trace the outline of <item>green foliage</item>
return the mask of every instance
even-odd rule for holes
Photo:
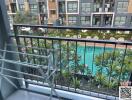
[[[53,30],[49,32],[48,35],[52,37],[58,36],[62,37],[66,37],[66,35],[70,35],[68,36],[73,37],[75,35],[81,35],[82,38],[87,38],[85,37],[90,36],[92,38],[96,36],[100,38],[98,39],[108,39],[108,41],[111,37],[115,37],[113,38],[117,39],[121,37],[127,40],[131,40],[132,35],[130,34],[132,33],[126,34],[123,32],[119,34],[115,32],[117,31],[110,31],[110,29],[108,34],[107,31],[92,30],[87,30],[87,32],[83,32],[80,30]]]
[[[29,15],[31,14],[26,14],[18,12],[17,12],[13,19],[15,24],[38,24],[38,21],[37,16]]]
[[[100,83],[101,85],[105,83],[106,78],[107,77],[100,72],[97,72],[96,75],[96,79],[95,79],[97,83]]]
[[[72,85],[76,88],[80,88],[80,81],[81,80],[77,79],[77,77],[74,78],[73,76],[72,81]]]
[[[131,60],[132,58],[131,54],[132,56],[132,51],[128,50],[126,52],[122,50],[118,51],[120,50],[115,50],[117,51],[109,52],[105,52],[104,54],[100,54],[96,56],[95,63],[98,69],[98,71],[96,75],[96,81],[105,86],[109,86],[111,88],[117,86],[118,82],[119,78],[121,80],[119,81],[128,80],[129,78],[129,73],[131,73],[132,71],[132,64]],[[103,70],[106,70],[104,74],[103,71]]]
[[[72,75],[69,71],[63,70],[62,71],[62,75],[64,79],[69,79],[73,76]]]

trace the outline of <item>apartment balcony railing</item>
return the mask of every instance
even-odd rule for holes
[[[99,98],[108,99],[118,99],[119,87],[122,83],[130,80],[130,76],[132,71],[131,67],[132,63],[131,61],[132,49],[132,42],[128,41],[117,41],[103,40],[91,39],[81,38],[79,34],[80,30],[112,30],[131,31],[131,29],[121,28],[96,28],[66,27],[58,26],[60,27],[55,27],[36,25],[14,25],[14,34],[9,35],[9,40],[13,40],[14,44],[8,43],[7,45],[7,50],[0,50],[4,57],[4,51],[9,55],[13,54],[13,56],[7,56],[5,62],[7,64],[13,64],[14,68],[7,67],[3,67],[0,68],[6,72],[0,74],[10,79],[20,80],[24,82],[20,87],[19,83],[20,88],[27,90],[31,84],[44,87],[50,87],[44,80],[40,70],[37,66],[47,64],[47,60],[44,60],[42,57],[48,56],[49,51],[57,50],[58,53],[52,52],[52,58],[53,64],[56,63],[57,69],[55,73],[54,80],[54,88],[57,89],[67,91],[69,92],[82,94]],[[50,37],[53,31],[57,33],[57,32],[61,32],[61,34],[70,34],[70,30],[75,30],[71,32],[76,32],[76,37],[70,38],[72,37]],[[25,36],[22,31],[21,32],[21,27],[28,27],[33,30]],[[44,36],[37,36],[40,31],[35,31],[40,28],[45,30]],[[8,49],[10,48],[16,48],[12,51]],[[15,66],[21,66],[18,70]],[[1,57],[0,61],[2,62],[3,60]],[[3,63],[1,63],[1,67],[2,66]],[[40,69],[44,71],[46,70]],[[27,32],[24,33],[27,34]]]

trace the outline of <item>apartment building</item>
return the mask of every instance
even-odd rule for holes
[[[132,0],[9,0],[9,10],[13,13],[15,13],[17,11],[24,12],[26,8],[25,7],[25,3],[26,1],[28,6],[29,4],[29,9],[31,14],[38,16],[39,23],[42,24],[47,24],[51,25],[55,24],[68,25],[72,25],[91,26],[101,26],[108,27],[116,26],[123,27],[132,26]]]

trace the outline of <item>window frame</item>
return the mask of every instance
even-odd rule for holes
[[[126,13],[127,13],[128,9],[128,3],[129,5],[128,1],[118,1],[117,4],[117,8],[116,9],[117,13],[123,13],[121,12]],[[120,5],[118,4],[121,3]],[[127,3],[127,4],[126,5],[126,3]]]
[[[30,4],[29,7],[30,7],[30,11],[33,13],[36,13],[38,9],[38,8],[37,4]],[[35,6],[36,6],[36,7],[35,8]]]
[[[52,9],[51,11],[50,9],[50,14],[53,15],[57,14],[56,13],[56,10]],[[53,12],[54,12],[54,13],[53,14]]]
[[[24,7],[25,9],[24,4],[19,4],[19,9],[22,11],[24,11]]]
[[[91,3],[81,3],[81,9],[82,13],[90,13],[91,11]],[[85,9],[90,9],[88,10]],[[89,4],[89,8],[88,6]]]
[[[77,23],[77,16],[68,16],[68,24],[71,25],[76,25]],[[75,17],[75,21],[74,19]],[[72,19],[69,19],[70,18]]]
[[[79,11],[78,7],[79,9],[78,2],[79,1],[67,1],[67,6],[66,4],[67,8],[67,13],[78,13]],[[69,5],[70,3],[71,7],[69,9]],[[76,5],[76,6],[75,7],[75,5]]]
[[[116,16],[115,21],[115,25],[118,26],[123,26],[127,23],[126,22],[127,17],[125,16]],[[124,23],[122,19],[122,18],[124,18]],[[118,18],[120,19],[117,19]]]
[[[81,25],[90,25],[91,20],[90,16],[81,16],[80,20],[81,18]],[[85,19],[82,19],[83,18]]]

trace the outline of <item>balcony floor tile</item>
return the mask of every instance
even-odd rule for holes
[[[35,93],[22,90],[19,90],[17,91],[7,98],[6,100],[49,100],[49,96],[44,95]],[[51,100],[58,100],[60,99],[54,98]]]

